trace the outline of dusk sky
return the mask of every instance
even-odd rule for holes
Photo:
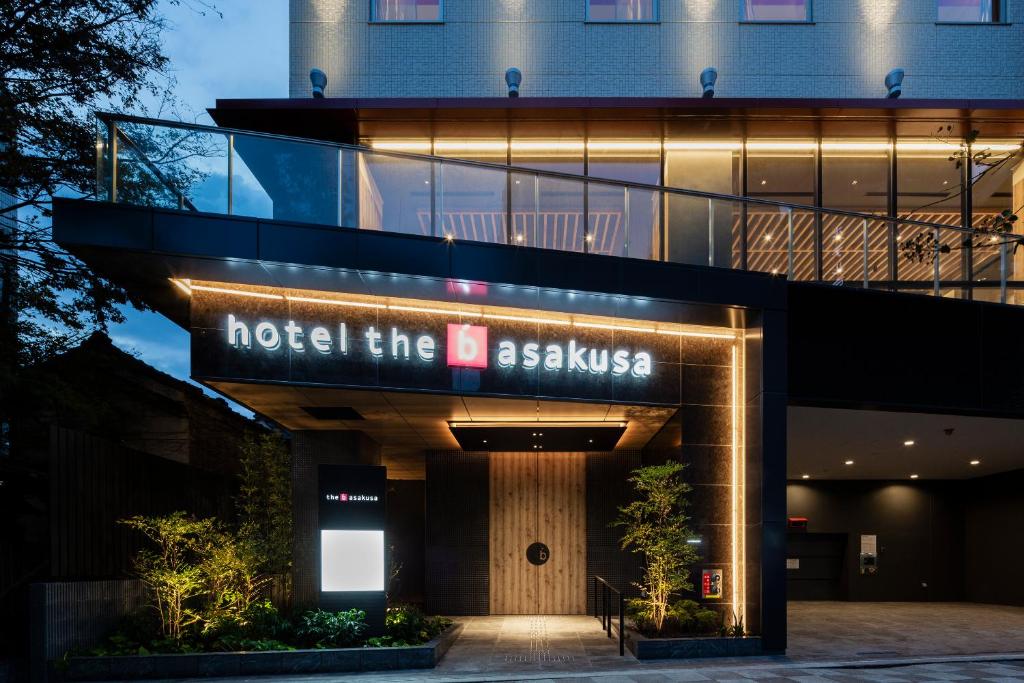
[[[213,106],[217,98],[266,97],[288,97],[288,0],[216,0],[214,4],[224,18],[208,11],[205,16],[185,7],[176,7],[165,1],[163,9],[173,26],[165,36],[166,53],[178,82],[176,92],[186,108],[181,117],[186,119],[188,110],[194,111],[199,123],[213,124],[205,109]],[[127,310],[127,322],[110,328],[110,334],[115,344],[163,371],[185,380],[189,373],[189,334],[159,314]]]

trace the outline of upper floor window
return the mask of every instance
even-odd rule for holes
[[[587,21],[631,21],[650,22],[657,21],[657,0],[587,0]]]
[[[1001,14],[1001,0],[937,0],[938,15],[936,19],[940,22],[965,23],[985,23],[1002,21]]]
[[[806,22],[811,20],[811,0],[742,0],[743,15],[742,20],[747,21],[786,22]]]
[[[442,21],[442,0],[372,0],[372,20],[384,22],[389,21],[407,22],[422,21]]]

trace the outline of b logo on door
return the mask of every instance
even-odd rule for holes
[[[447,366],[452,367],[463,367],[484,369],[488,368],[487,355],[487,327],[464,324],[447,324]]]
[[[535,542],[528,547],[526,553],[527,559],[531,564],[539,566],[545,564],[550,557],[550,549],[543,543],[539,542]]]

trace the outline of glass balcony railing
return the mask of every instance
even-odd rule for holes
[[[165,121],[100,114],[97,131],[97,195],[102,200],[190,211],[219,213],[408,234],[766,272],[796,280],[1024,304],[1024,265],[1015,248],[1023,238],[1009,221],[993,230],[977,230],[903,217],[828,209],[771,200],[592,178],[571,174]]]

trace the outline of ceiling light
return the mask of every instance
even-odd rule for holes
[[[764,236],[764,239],[767,241],[771,241],[773,238],[771,234],[769,233]]]
[[[810,475],[808,474],[803,474],[802,477],[802,479],[806,479],[805,480],[810,478]]]
[[[903,443],[904,446],[909,447],[916,445],[914,440],[905,440]]]
[[[854,464],[854,460],[848,460],[850,459],[846,460],[844,464],[848,466],[850,466]]]
[[[851,183],[851,185],[856,185],[860,182],[858,180],[854,179]]]
[[[915,473],[916,474],[911,474],[910,477],[912,479],[918,479],[919,477],[919,475]]]
[[[760,182],[761,185],[765,185],[767,184],[767,180],[763,179]]]
[[[971,460],[969,464],[972,466],[975,466],[980,465],[980,460],[974,459],[976,460]]]

